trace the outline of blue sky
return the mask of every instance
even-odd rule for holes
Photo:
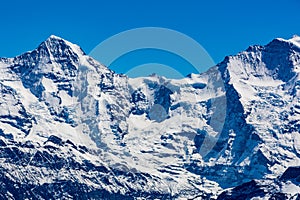
[[[11,57],[34,48],[51,34],[57,35],[81,46],[87,54],[98,44],[113,35],[126,30],[139,27],[162,27],[172,29],[184,33],[199,42],[207,51],[216,63],[220,62],[225,56],[234,54],[245,49],[250,45],[257,44],[265,44],[277,37],[289,38],[294,34],[300,34],[300,0],[275,0],[229,1],[208,1],[192,0],[186,1],[172,0],[139,0],[115,1],[117,0],[95,1],[88,0],[82,1],[55,0],[49,1],[20,1],[1,1],[0,14],[1,20],[0,43],[0,57]]]

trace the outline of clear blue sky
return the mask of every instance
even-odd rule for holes
[[[1,20],[0,43],[0,57],[11,57],[33,49],[51,34],[57,35],[81,46],[85,52],[89,53],[98,43],[115,34],[132,28],[152,26],[169,28],[186,34],[200,43],[208,52],[217,64],[227,55],[235,54],[253,44],[265,44],[277,37],[289,38],[294,34],[300,34],[300,0],[282,0],[222,1],[209,1],[193,0],[184,1],[174,0],[120,0],[70,1],[66,0],[38,1],[25,1],[7,0],[1,2],[0,13]]]

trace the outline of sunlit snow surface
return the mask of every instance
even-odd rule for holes
[[[35,50],[14,58],[0,60],[0,109],[1,179],[4,184],[0,187],[2,198],[25,198],[34,197],[39,199],[80,197],[99,199],[119,198],[198,199],[214,199],[237,195],[242,197],[243,193],[234,187],[244,184],[264,191],[258,196],[251,194],[253,198],[268,198],[281,193],[292,200],[299,192],[299,178],[282,179],[278,185],[276,181],[290,166],[300,166],[300,142],[300,83],[299,79],[300,65],[299,37],[295,36],[291,40],[277,39],[265,46],[253,46],[235,56],[226,57],[224,61],[202,74],[193,74],[181,80],[173,80],[157,76],[130,79],[123,75],[116,74],[87,55],[78,46],[52,35]],[[249,182],[254,179],[260,180],[256,182]],[[273,185],[267,189],[264,185]]]

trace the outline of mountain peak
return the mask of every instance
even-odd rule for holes
[[[295,45],[300,48],[300,36],[296,35],[295,35],[290,39],[288,40]]]
[[[57,53],[62,53],[67,50],[69,50],[80,56],[82,55],[86,55],[84,51],[81,48],[81,47],[76,44],[74,44],[60,37],[55,35],[51,35],[43,42],[39,45],[39,48],[47,48],[50,52]]]
[[[54,35],[50,35],[48,39],[53,39],[60,40],[64,40],[64,39],[58,36]]]
[[[274,43],[272,42],[277,41],[289,44],[290,45],[295,47],[300,48],[300,36],[296,35],[293,35],[293,37],[289,39],[277,38],[270,43]]]
[[[292,38],[289,40],[297,39],[295,40],[300,40],[300,36],[296,34],[294,34]]]

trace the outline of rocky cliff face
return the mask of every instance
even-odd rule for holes
[[[193,74],[181,80],[173,80],[155,76],[132,79],[115,73],[88,56],[76,45],[52,35],[35,50],[14,58],[0,58],[0,161],[1,197],[20,199],[30,198],[37,199],[87,199],[135,199],[142,198],[177,199],[181,198],[216,199],[228,199],[282,196],[286,198],[298,198],[299,176],[286,178],[293,166],[299,166],[300,140],[300,82],[299,78],[300,66],[300,37],[295,37],[289,40],[277,39],[265,46],[253,46],[235,56],[226,57],[224,61],[202,74]]]

